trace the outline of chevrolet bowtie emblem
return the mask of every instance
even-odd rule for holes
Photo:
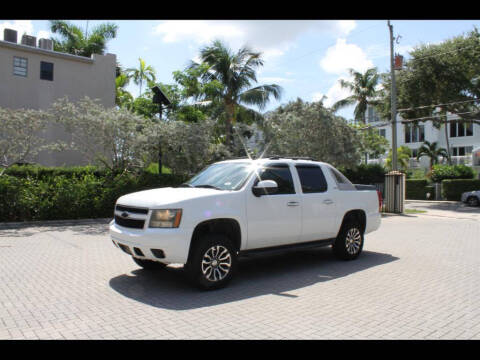
[[[129,214],[128,212],[123,212],[122,214],[121,212],[121,217],[126,218],[130,215]]]

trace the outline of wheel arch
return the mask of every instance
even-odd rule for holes
[[[365,231],[366,227],[366,214],[364,210],[360,209],[354,209],[347,211],[344,215],[341,224],[341,225],[337,234],[340,232],[346,222],[353,220],[358,221],[361,227],[361,229],[362,235]]]
[[[240,223],[236,219],[232,218],[216,218],[203,221],[196,225],[191,238],[189,249],[188,259],[190,259],[191,253],[192,255],[192,250],[201,237],[209,233],[225,234],[232,242],[238,252],[240,250],[242,241],[242,237]]]

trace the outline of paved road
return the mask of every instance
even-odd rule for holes
[[[125,254],[114,248],[108,237],[105,223],[70,226],[32,227],[0,231],[0,339],[224,339],[480,339],[480,226],[478,220],[423,215],[385,216],[380,230],[367,236],[363,254],[355,262],[336,261],[329,248],[305,251],[241,261],[239,275],[228,288],[212,292],[199,292],[188,285],[179,267],[152,273],[141,269]]]

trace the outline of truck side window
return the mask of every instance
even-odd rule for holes
[[[356,190],[355,186],[342,174],[337,170],[333,168],[329,167],[330,171],[338,186],[339,191],[340,190]]]
[[[278,192],[272,195],[287,194],[295,194],[293,179],[288,165],[280,164],[272,164],[261,168],[258,172],[260,179],[255,181],[254,186],[261,180],[271,180],[275,181],[278,185]]]
[[[295,165],[300,179],[303,193],[319,193],[327,191],[327,183],[324,174],[319,166],[311,165]]]

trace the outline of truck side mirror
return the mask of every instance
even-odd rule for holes
[[[257,197],[259,197],[263,195],[268,195],[276,193],[278,190],[278,185],[275,181],[271,180],[265,180],[258,182],[257,185],[252,187],[252,193]]]

